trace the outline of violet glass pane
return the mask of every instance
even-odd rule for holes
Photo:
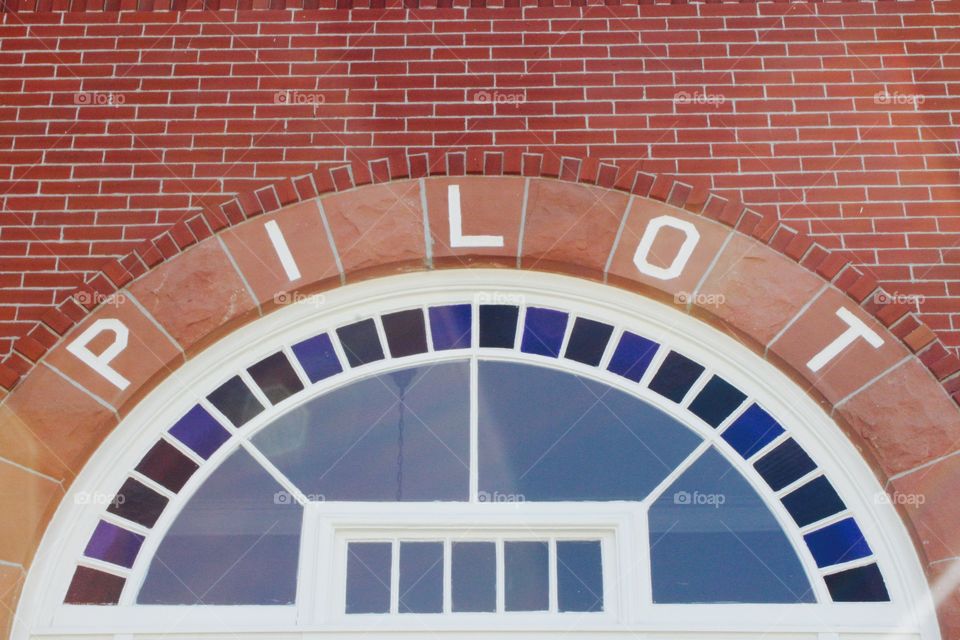
[[[129,568],[133,565],[144,539],[143,536],[101,520],[95,529],[84,551],[85,556],[101,560]]]

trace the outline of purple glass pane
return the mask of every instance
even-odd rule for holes
[[[83,554],[88,557],[98,559],[128,568],[132,567],[134,561],[144,540],[144,537],[105,521],[100,521],[89,541]]]
[[[229,433],[204,409],[200,405],[196,405],[169,430],[171,434],[205,459],[210,457],[229,437]]]

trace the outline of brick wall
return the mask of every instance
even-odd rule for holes
[[[659,4],[565,7],[172,11],[68,11],[84,0],[43,0],[39,13],[25,0],[19,11],[0,15],[0,357],[43,313],[107,259],[127,252],[204,203],[216,204],[236,193],[332,164],[426,150],[439,159],[447,149],[525,150],[553,156],[588,156],[655,173],[677,175],[690,184],[731,195],[850,255],[919,310],[949,348],[960,348],[960,1],[906,2]]]

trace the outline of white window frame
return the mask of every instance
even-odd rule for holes
[[[713,373],[719,374],[766,408],[818,463],[857,520],[874,551],[890,592],[892,603],[829,603],[821,583],[811,580],[821,603],[788,605],[661,605],[619,606],[625,616],[611,627],[595,626],[589,629],[627,637],[671,631],[704,634],[733,630],[745,637],[769,637],[780,630],[823,638],[839,633],[880,634],[899,633],[905,638],[940,638],[929,589],[912,543],[893,506],[881,499],[882,488],[854,447],[818,405],[780,371],[726,335],[666,305],[613,288],[564,276],[496,270],[452,270],[390,277],[344,287],[326,294],[322,306],[312,299],[280,309],[232,333],[181,367],[130,412],[81,471],[48,527],[22,594],[12,638],[68,637],[77,632],[114,634],[164,632],[167,637],[198,637],[204,634],[237,633],[266,638],[285,632],[337,636],[336,626],[323,626],[315,611],[304,611],[303,601],[292,607],[139,607],[131,604],[157,546],[184,502],[217,466],[239,446],[249,451],[295,496],[300,492],[250,444],[250,437],[283,412],[323,392],[395,368],[469,357],[475,374],[478,358],[531,362],[556,367],[623,389],[670,413],[705,437],[698,451],[713,445],[722,449],[765,500],[785,530],[810,576],[812,559],[784,508],[775,495],[750,472],[750,461],[738,460],[716,431],[680,412]],[[243,376],[268,409],[241,429],[228,428],[233,437],[205,463],[168,507],[138,556],[120,605],[113,607],[62,606],[65,587],[96,523],[105,515],[101,504],[83,504],[78,495],[110,495],[163,432],[198,401],[226,425],[226,419],[202,397],[242,369],[277,351],[314,335],[327,330],[344,362],[333,328],[390,311],[470,301],[475,306],[472,350],[420,354],[397,361],[387,359],[331,378],[274,406]],[[588,367],[575,362],[512,352],[477,353],[476,307],[481,303],[504,302],[557,308],[617,326],[600,367]],[[645,383],[671,348],[708,367],[679,407],[645,388]],[[604,370],[623,326],[663,345],[639,386]],[[644,502],[648,505],[693,461],[688,459]],[[515,631],[551,628],[541,620],[509,627]],[[368,638],[389,637],[393,628],[378,627],[364,635]],[[440,627],[417,630],[451,634],[476,630]],[[312,550],[305,547],[308,535],[301,542],[301,562],[311,561]],[[476,460],[472,460],[471,496],[476,499]],[[523,313],[518,320],[517,342],[522,338]],[[171,443],[196,459],[194,454],[171,439]],[[471,425],[471,442],[476,442],[476,424]],[[306,375],[290,357],[305,384]],[[777,445],[784,435],[751,459]]]

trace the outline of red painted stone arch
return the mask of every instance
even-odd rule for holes
[[[44,319],[44,325],[17,343],[15,356],[4,365],[1,382],[9,391],[0,408],[0,497],[7,517],[0,531],[0,570],[11,609],[24,571],[67,484],[115,425],[140,398],[185,361],[224,334],[269,311],[286,297],[316,292],[373,277],[405,271],[481,266],[559,272],[607,283],[673,304],[735,337],[795,379],[836,419],[890,492],[924,493],[924,504],[900,507],[936,590],[943,591],[939,614],[945,637],[960,637],[960,597],[954,584],[936,582],[960,566],[960,507],[948,488],[960,485],[960,418],[956,373],[960,365],[902,305],[887,303],[876,282],[805,237],[738,204],[646,173],[623,173],[611,165],[565,158],[551,165],[535,154],[505,160],[501,155],[452,153],[436,168],[422,155],[339,167],[269,186],[192,217],[115,263]],[[449,212],[452,185],[463,203],[463,235],[492,235],[496,240],[456,242]],[[843,334],[851,338],[837,354],[828,351]],[[811,367],[809,362],[826,351],[827,366]],[[84,346],[90,359],[101,356],[97,368],[82,359]],[[658,272],[679,263],[675,278]]]

